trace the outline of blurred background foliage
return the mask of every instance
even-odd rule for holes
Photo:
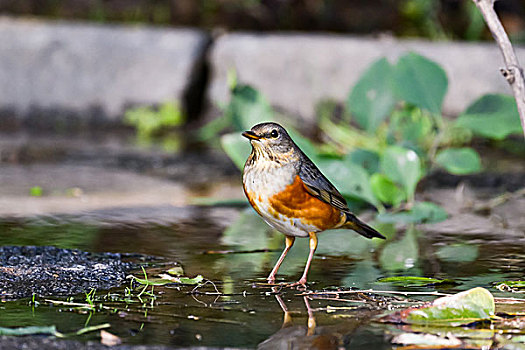
[[[367,206],[375,207],[378,212],[377,220],[388,223],[424,223],[444,221],[447,217],[446,210],[433,203],[416,201],[417,184],[428,174],[439,168],[453,175],[473,174],[482,171],[482,158],[472,144],[472,139],[501,140],[513,135],[520,135],[522,131],[515,102],[511,96],[498,94],[486,94],[475,101],[455,120],[442,117],[442,103],[448,88],[448,79],[444,70],[439,64],[413,52],[407,52],[393,64],[382,58],[373,63],[350,90],[342,111],[335,103],[323,102],[318,109],[317,122],[319,134],[317,140],[313,142],[299,134],[297,126],[285,116],[275,112],[266,98],[251,86],[237,83],[235,79],[231,79],[231,98],[221,117],[214,120],[200,130],[201,137],[206,140],[218,139],[214,135],[230,130],[236,131],[220,137],[222,148],[241,170],[251,148],[239,133],[262,121],[285,121],[293,139],[340,191],[347,200],[351,209],[357,211]]]
[[[0,0],[0,14],[24,15],[64,19],[77,19],[104,22],[149,23],[147,24],[198,27],[207,29],[220,28],[227,30],[279,31],[286,30],[309,31],[321,31],[362,34],[390,34],[398,36],[423,37],[434,39],[480,40],[491,38],[479,14],[471,0],[357,0],[353,1],[341,0]],[[521,0],[496,1],[496,7],[508,32],[514,40],[523,40],[525,25],[525,3]]]

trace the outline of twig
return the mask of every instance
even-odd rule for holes
[[[367,290],[358,290],[336,291],[307,292],[303,293],[297,295],[301,296],[330,295],[350,294],[361,293],[385,294],[390,294],[411,295],[424,295],[447,296],[451,296],[452,294],[441,293],[436,291],[432,292],[413,292],[391,291],[375,290],[369,289]]]
[[[525,136],[525,83],[523,69],[520,65],[514,50],[506,32],[497,15],[494,9],[494,4],[495,0],[473,0],[477,7],[480,11],[494,39],[499,47],[503,57],[506,67],[499,69],[511,87],[515,98],[522,128]]]

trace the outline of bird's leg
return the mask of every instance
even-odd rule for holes
[[[316,250],[318,243],[318,241],[317,236],[315,232],[309,232],[310,240],[309,242],[310,248],[308,259],[301,279],[297,282],[292,285],[306,285],[309,268],[313,259],[313,256]]]
[[[289,311],[284,302],[279,294],[276,294],[275,296],[277,301],[284,313],[284,317],[282,327],[280,328],[285,328],[292,325],[292,319]]]
[[[316,322],[312,308],[310,306],[307,295],[303,297],[305,305],[307,309],[308,315],[308,321],[307,325],[308,327],[307,334],[305,335],[309,336],[313,335],[315,333],[316,323]]]
[[[267,279],[269,284],[270,283],[274,283],[275,281],[275,276],[281,265],[285,257],[292,246],[294,244],[295,238],[294,236],[285,236],[285,248],[282,253]]]

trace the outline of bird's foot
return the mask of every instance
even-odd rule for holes
[[[293,288],[293,287],[297,287],[297,289],[307,289],[307,282],[306,278],[302,278],[298,281],[293,283],[286,284],[286,287]]]
[[[271,286],[281,286],[284,284],[280,282],[276,282],[276,281],[275,277],[271,276],[270,275],[267,279],[267,284]]]

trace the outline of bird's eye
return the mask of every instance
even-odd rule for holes
[[[278,136],[278,131],[274,129],[274,130],[271,131],[270,136],[273,138],[277,138]]]

